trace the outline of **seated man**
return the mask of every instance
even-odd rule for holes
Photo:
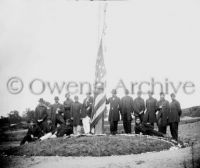
[[[68,119],[67,121],[66,119],[66,125],[61,123],[57,123],[57,126],[53,135],[48,138],[52,138],[63,137],[64,135],[66,136],[70,136],[68,135],[73,134],[73,128],[72,121]]]
[[[45,139],[51,138],[51,137],[55,132],[55,128],[54,124],[53,124],[51,119],[48,118],[47,121],[46,125],[44,127],[44,136],[40,137],[41,142],[43,140],[47,140]]]
[[[140,118],[136,118],[135,121],[136,119],[135,124],[135,134],[139,134],[141,133],[145,135],[155,136],[164,137],[164,134],[153,129],[153,126],[149,123],[141,123],[141,122]]]
[[[28,131],[26,135],[23,139],[20,144],[21,145],[25,144],[26,142],[30,142],[34,141],[38,139],[43,135],[42,131],[38,125],[33,122],[35,121],[31,120],[30,123],[30,127],[29,125]]]

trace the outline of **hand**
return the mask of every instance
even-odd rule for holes
[[[59,109],[56,109],[56,114],[58,114],[58,111],[61,109],[57,108]]]
[[[31,133],[31,138],[35,138],[34,137]]]

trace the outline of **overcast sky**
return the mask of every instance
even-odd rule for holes
[[[30,92],[29,83],[35,79],[41,79],[44,83],[49,82],[52,84],[57,81],[60,85],[65,81],[66,83],[70,81],[82,82],[87,81],[94,82],[95,66],[100,35],[102,30],[103,5],[98,2],[73,2],[65,0],[59,1],[54,0],[48,1],[31,0],[23,1],[24,0],[12,1],[6,0],[0,2],[0,93],[1,97],[0,102],[0,115],[5,115],[10,111],[15,109],[21,112],[28,108],[34,109],[37,104],[38,99],[42,97],[46,100],[52,102],[55,95],[58,95],[63,103],[65,90],[60,95],[56,92],[51,95],[46,85],[43,94],[39,95],[35,95]],[[183,107],[187,107],[199,105],[200,95],[199,63],[200,49],[200,1],[194,0],[170,0],[166,1],[154,0],[144,0],[140,1],[109,2],[107,8],[106,22],[107,26],[105,38],[104,39],[106,50],[104,57],[107,71],[107,91],[109,96],[110,90],[115,87],[120,79],[124,80],[127,87],[130,88],[130,82],[137,82],[146,81],[150,82],[152,78],[164,84],[166,79],[172,82],[174,87],[179,88],[177,98]],[[21,78],[24,84],[24,88],[20,94],[11,94],[7,88],[7,83],[10,78],[15,76]],[[192,82],[196,87],[186,90],[192,94],[185,94],[183,87],[186,82]],[[41,83],[38,82],[33,88],[36,90],[41,88]],[[171,84],[168,92],[173,92]],[[154,96],[158,99],[158,90]],[[146,84],[144,91],[149,90]],[[190,91],[195,88],[194,92]],[[145,99],[147,95],[143,95]],[[166,98],[170,100],[168,95]]]

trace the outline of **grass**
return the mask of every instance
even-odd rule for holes
[[[116,135],[118,136],[103,136],[81,137],[73,137],[65,139],[64,138],[52,139],[47,140],[42,142],[36,142],[12,148],[8,150],[4,151],[7,155],[30,156],[106,156],[117,155],[136,154],[153,151],[160,151],[165,149],[169,149],[171,146],[169,143],[158,140],[149,139],[145,137],[135,136],[134,137],[128,136]]]

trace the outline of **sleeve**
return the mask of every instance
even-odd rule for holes
[[[70,112],[72,119],[73,117],[73,105],[71,104]]]
[[[134,110],[134,102],[132,96],[131,98],[131,111],[133,114]]]
[[[37,123],[38,117],[38,108],[36,107],[34,114],[34,118]]]
[[[181,116],[182,112],[182,110],[179,102],[177,102],[177,108],[179,116]]]
[[[155,114],[158,110],[158,102],[155,98]]]
[[[145,101],[143,99],[142,106],[142,110],[144,113],[145,109]]]
[[[47,116],[48,116],[47,111],[47,109],[46,106],[43,112],[43,118],[42,116],[43,121],[46,120]]]
[[[139,115],[139,109],[138,109],[136,100],[133,100],[132,98],[132,104],[131,102],[132,106],[132,112],[134,112],[134,114],[137,118]]]

